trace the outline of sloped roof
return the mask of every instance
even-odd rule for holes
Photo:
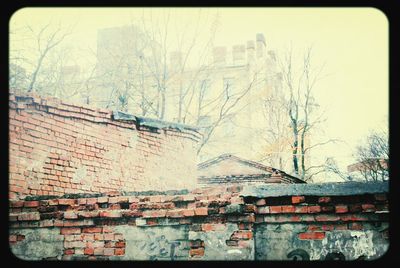
[[[224,154],[217,157],[198,164],[199,177],[220,177],[225,176],[229,177],[233,176],[238,177],[242,177],[258,175],[262,174],[269,175],[274,174],[279,174],[285,177],[289,178],[298,183],[305,183],[304,181],[298,178],[288,174],[278,169],[272,167],[266,166],[260,163],[254,161],[248,160],[229,154]]]

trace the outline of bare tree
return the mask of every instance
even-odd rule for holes
[[[267,145],[267,150],[260,161],[266,161],[270,165],[278,168],[282,170],[286,169],[287,160],[285,156],[287,149],[290,145],[290,131],[288,127],[289,123],[286,111],[286,101],[281,88],[271,85],[270,92],[264,101],[264,106],[263,113],[266,124],[266,128],[262,136],[264,141]]]
[[[317,68],[312,68],[312,48],[310,47],[305,51],[299,68],[295,63],[292,48],[286,52],[282,60],[279,61],[280,69],[282,75],[285,94],[284,102],[285,110],[289,120],[291,136],[291,148],[292,162],[294,173],[304,180],[307,180],[319,173],[323,172],[325,164],[311,166],[307,166],[306,161],[307,157],[312,149],[329,143],[337,141],[332,139],[311,145],[307,140],[311,138],[316,126],[324,121],[323,114],[318,110],[320,108],[313,95],[313,91],[317,82],[322,78],[321,73],[323,70],[324,65]]]
[[[331,158],[326,162],[326,172],[335,174],[346,181],[385,181],[389,179],[389,151],[388,136],[386,131],[372,131],[365,139],[362,144],[361,144],[356,147],[354,155],[357,162],[348,166],[346,171],[344,171],[339,168],[335,159]]]
[[[57,70],[45,66],[45,63],[52,51],[61,44],[66,37],[71,33],[71,28],[69,29],[64,28],[59,25],[54,28],[54,24],[50,22],[36,30],[31,25],[27,25],[19,29],[15,30],[14,35],[18,37],[12,37],[11,39],[14,49],[10,51],[10,71],[18,76],[11,77],[9,79],[22,78],[17,72],[13,72],[13,69],[18,70],[24,69],[25,77],[27,86],[26,91],[31,92],[37,91],[37,83],[39,79],[46,81],[56,79],[56,74]],[[9,85],[14,86],[18,84],[18,82],[14,82]],[[43,75],[42,73],[43,69],[47,69]],[[15,65],[15,69],[11,67]],[[30,45],[23,45],[27,43]],[[24,68],[20,66],[26,66]]]
[[[198,155],[202,151],[203,147],[209,142],[215,131],[225,121],[232,118],[244,108],[244,107],[240,107],[241,102],[244,98],[257,83],[260,83],[260,81],[257,77],[257,73],[254,73],[249,84],[242,89],[237,92],[231,92],[229,83],[226,85],[218,96],[214,99],[205,103],[199,103],[197,123],[201,117],[209,115],[211,113],[202,113],[202,109],[216,102],[218,103],[210,110],[214,112],[217,111],[215,118],[213,115],[213,120],[205,127],[206,131],[205,130],[204,136],[198,148],[197,153]],[[204,93],[200,92],[199,96],[200,100],[204,101]],[[249,103],[244,103],[244,106],[251,104]]]
[[[359,171],[363,179],[367,181],[384,181],[389,179],[389,151],[388,136],[386,131],[373,131],[366,139],[365,143],[361,145],[357,146],[355,155],[358,162],[355,167],[356,171]]]
[[[27,92],[31,92],[35,90],[34,86],[38,75],[40,71],[44,60],[50,51],[60,44],[64,39],[70,32],[66,32],[62,31],[61,27],[59,27],[50,33],[46,33],[50,23],[45,26],[41,28],[37,35],[34,30],[29,26],[29,28],[36,37],[38,53],[38,57],[31,77]]]

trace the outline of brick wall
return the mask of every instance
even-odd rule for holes
[[[389,245],[387,183],[374,183],[366,185],[361,183],[340,184],[299,185],[239,186],[204,188],[188,191],[157,193],[94,194],[73,198],[62,197],[55,199],[38,196],[10,202],[10,228],[9,239],[12,252],[19,258],[32,260],[43,259],[57,259],[70,260],[74,259],[145,260],[274,260],[377,259],[385,253]]]
[[[17,96],[11,94],[9,100],[9,187],[10,199],[22,198],[27,195],[59,195],[77,193],[106,192],[116,190],[132,191],[177,189],[194,187],[196,182],[196,144],[200,137],[195,130],[162,122],[157,126],[141,124],[136,116],[133,120],[114,120],[112,111],[68,103],[52,98],[42,98],[33,95],[25,96]]]

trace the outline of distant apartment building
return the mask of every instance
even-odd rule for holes
[[[188,66],[182,68],[186,55],[181,51],[166,51],[156,42],[152,40],[136,26],[126,26],[99,30],[98,34],[97,73],[101,77],[96,87],[96,101],[104,107],[111,104],[117,109],[144,116],[159,117],[161,101],[165,101],[164,120],[198,126],[203,133],[213,130],[207,145],[201,148],[199,162],[228,153],[259,162],[269,151],[276,153],[276,145],[265,143],[264,136],[266,128],[265,105],[264,100],[272,90],[282,90],[282,81],[275,52],[269,49],[264,35],[260,33],[255,35],[255,40],[250,40],[231,46],[217,46],[212,49],[209,63],[198,66]],[[221,114],[221,106],[226,112],[216,128],[212,129]],[[285,159],[291,159],[290,148],[281,153]],[[287,171],[288,166],[280,166]],[[164,97],[160,92],[164,90]],[[129,92],[126,97],[125,92]],[[287,141],[277,141],[283,143]]]
[[[361,162],[358,162],[347,166],[347,170],[349,173],[358,172],[362,172],[372,170],[377,170],[382,169],[387,170],[389,167],[389,163],[388,159],[368,159]]]

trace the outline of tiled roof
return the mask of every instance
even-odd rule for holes
[[[266,173],[263,172],[259,174],[238,174],[232,175],[230,174],[218,176],[199,176],[199,182],[208,180],[210,184],[211,183],[226,182],[238,182],[253,181],[251,182],[259,181],[265,182],[265,179],[271,177],[271,179],[274,177],[279,177],[286,182],[305,183],[304,181],[285,172],[275,168],[263,165],[263,164],[253,161],[244,159],[230,154],[224,154],[217,157],[198,164],[198,169],[201,170],[216,164],[224,160],[229,159],[240,163],[266,172]]]

